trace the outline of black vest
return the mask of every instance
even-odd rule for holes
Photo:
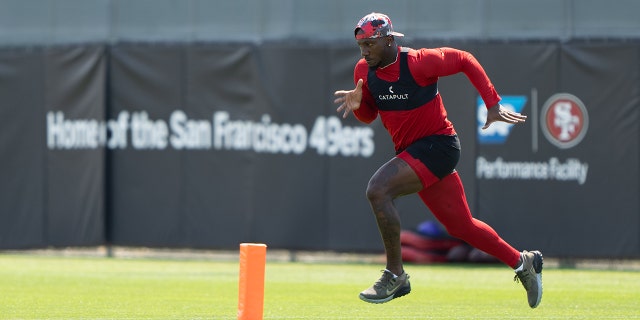
[[[400,74],[399,79],[395,82],[388,82],[378,78],[375,73],[376,68],[369,68],[367,79],[369,89],[376,102],[378,109],[384,111],[392,111],[411,110],[419,107],[431,101],[438,94],[437,82],[424,87],[418,85],[415,81],[409,70],[407,58],[407,54],[408,48],[402,47],[400,54]]]

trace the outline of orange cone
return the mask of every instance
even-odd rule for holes
[[[257,243],[242,243],[240,246],[240,257],[239,262],[240,266],[239,283],[238,320],[263,320],[263,315],[264,289],[264,285],[266,258],[266,245]]]

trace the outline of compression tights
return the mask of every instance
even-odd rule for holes
[[[450,235],[466,242],[472,246],[489,254],[495,257],[504,263],[513,268],[517,265],[520,257],[520,253],[500,237],[494,229],[487,224],[479,220],[472,217],[466,198],[461,180],[457,172],[448,175],[424,189],[418,193],[423,202],[427,205],[434,215],[445,227]]]

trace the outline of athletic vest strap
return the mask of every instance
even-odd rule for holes
[[[437,82],[427,86],[419,86],[411,74],[408,64],[407,54],[408,48],[403,47],[400,53],[400,75],[398,80],[394,82],[385,81],[377,77],[375,73],[375,68],[370,68],[367,77],[369,89],[375,100],[379,110],[386,111],[392,111],[411,110],[419,107],[429,102],[435,98],[438,93]]]

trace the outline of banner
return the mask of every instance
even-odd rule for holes
[[[394,155],[391,139],[378,119],[369,125],[336,114],[333,91],[353,88],[353,69],[361,54],[355,43],[273,42],[259,43],[127,43],[0,49],[0,248],[101,245],[231,249],[244,242],[266,243],[275,249],[381,252],[383,247],[365,192],[370,176]],[[640,253],[639,153],[640,47],[634,43],[560,42],[538,42],[445,44],[471,52],[483,66],[502,98],[502,105],[529,116],[525,124],[515,125],[497,123],[482,131],[487,109],[464,73],[441,78],[438,87],[463,146],[458,167],[473,215],[493,226],[503,238],[520,250],[541,250],[551,257],[638,257]],[[416,195],[395,199],[405,230],[434,217]],[[444,46],[434,41],[400,44],[416,48]]]
[[[24,248],[48,246],[76,246],[98,245],[104,243],[105,198],[104,189],[105,159],[104,151],[99,142],[102,138],[99,122],[104,116],[105,105],[106,61],[104,46],[79,46],[54,48],[6,49],[0,51],[0,122],[2,156],[0,160],[0,222],[0,248]],[[85,121],[68,120],[77,119],[92,119]]]
[[[325,66],[313,62],[327,59],[327,49],[304,46],[283,48],[275,45],[265,45],[258,50],[250,45],[229,45],[224,47],[205,45],[159,47],[122,44],[112,48],[110,117],[121,124],[123,140],[119,147],[111,149],[110,160],[113,170],[110,178],[112,209],[110,235],[113,244],[206,247],[229,247],[241,242],[261,241],[277,248],[325,249],[329,246],[328,183],[333,179],[332,158],[354,164],[371,158],[375,153],[374,130],[354,121],[344,122],[335,114]],[[345,176],[334,190],[343,196],[355,192]],[[363,197],[366,180],[360,177],[359,207],[367,208]],[[367,232],[378,236],[374,224]],[[368,175],[372,172],[358,172],[356,176]],[[347,206],[341,214],[352,212]]]
[[[478,115],[477,125],[479,150],[476,160],[476,176],[478,180],[479,215],[497,229],[507,240],[524,249],[540,249],[550,255],[576,257],[589,257],[634,256],[640,251],[638,233],[640,224],[638,154],[640,134],[637,122],[639,118],[638,64],[639,50],[637,45],[566,44],[560,45],[541,44],[529,46],[513,45],[493,46],[482,50],[484,57],[492,57],[485,66],[495,72],[494,79],[503,99],[502,104],[529,116],[526,125],[500,125],[484,133],[479,129],[486,109],[480,100],[477,101]]]
[[[105,242],[105,151],[102,142],[107,138],[100,124],[104,123],[106,96],[106,55],[104,46],[84,46],[71,48],[65,47],[47,49],[45,58],[44,83],[44,103],[47,109],[46,120],[46,144],[48,151],[46,155],[46,198],[47,244],[53,246],[98,245]]]
[[[41,246],[46,243],[45,223],[46,193],[44,189],[46,169],[45,157],[47,150],[45,145],[46,129],[44,122],[45,107],[44,84],[41,79],[44,67],[42,50],[16,49],[0,49],[0,151],[0,222],[0,248],[24,248]]]

